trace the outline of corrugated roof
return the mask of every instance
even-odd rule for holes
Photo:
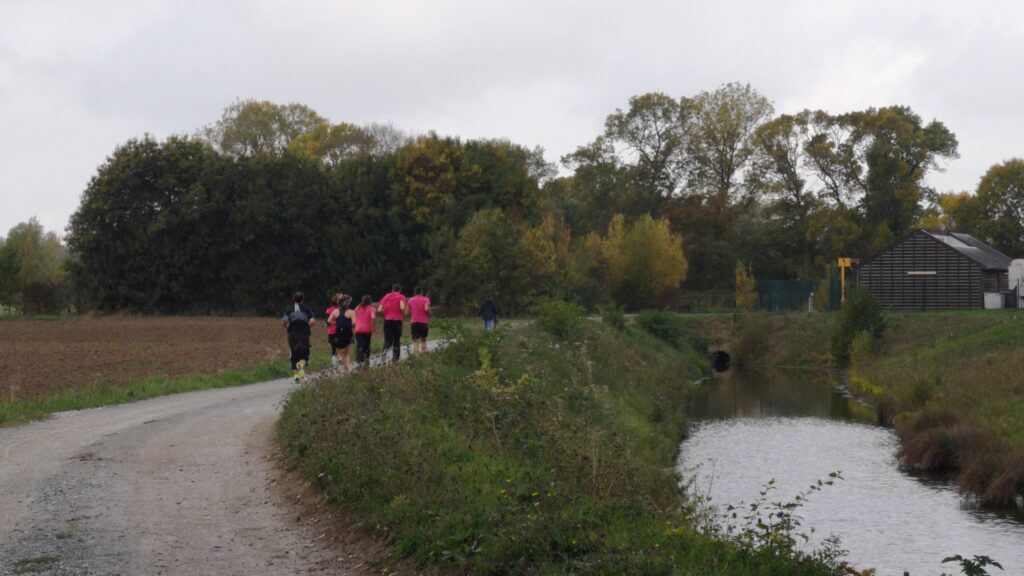
[[[985,243],[968,234],[963,233],[923,230],[924,233],[956,250],[965,256],[978,263],[982,268],[990,270],[1007,270],[1012,259]]]

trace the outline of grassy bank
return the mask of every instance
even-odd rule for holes
[[[993,504],[1009,504],[1024,494],[1024,312],[984,311],[903,313],[886,313],[887,327],[880,350],[854,353],[849,377],[852,388],[876,401],[882,422],[894,426],[902,442],[901,456],[907,464],[934,471],[957,471],[959,485]],[[796,365],[819,365],[829,362],[828,343],[834,316],[825,314],[790,314],[751,318],[764,345],[758,358],[761,363]]]
[[[824,565],[791,550],[763,549],[711,538],[693,527],[673,470],[676,450],[686,425],[682,409],[689,383],[701,373],[705,361],[686,344],[672,346],[634,327],[622,331],[587,320],[560,339],[527,325],[485,334],[463,334],[450,347],[429,356],[300,389],[288,399],[278,433],[292,464],[356,521],[391,543],[397,556],[464,574],[828,574]]]

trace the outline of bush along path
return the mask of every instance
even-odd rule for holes
[[[701,357],[681,340],[673,346],[637,328],[580,321],[567,309],[542,311],[560,318],[487,333],[461,334],[439,352],[298,390],[288,399],[277,432],[291,465],[326,492],[327,498],[374,535],[389,540],[398,556],[421,564],[474,574],[585,574],[820,575],[848,573],[835,557],[802,552],[791,546],[759,546],[756,539],[726,536],[698,525],[696,507],[684,500],[673,470],[676,451],[686,425],[682,410],[688,386],[704,368]]]

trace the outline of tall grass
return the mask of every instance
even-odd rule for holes
[[[403,558],[474,574],[629,574],[790,575],[830,573],[824,565],[800,554],[767,554],[704,534],[692,524],[673,469],[677,447],[686,425],[683,408],[689,382],[699,375],[699,356],[684,342],[667,343],[633,326],[622,332],[586,321],[564,339],[530,326],[487,333],[465,334],[444,350],[397,365],[359,372],[352,378],[303,387],[287,400],[278,433],[292,464],[324,490],[330,499],[391,543]]]

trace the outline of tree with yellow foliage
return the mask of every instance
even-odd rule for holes
[[[643,215],[628,227],[622,214],[615,216],[609,226],[608,234],[601,244],[601,248],[607,268],[609,286],[615,301],[633,309],[667,305],[687,276],[688,263],[684,253],[682,238],[671,232],[668,222],[664,219],[656,220],[649,215]]]
[[[744,267],[742,263],[737,261],[735,271],[735,301],[736,309],[745,312],[750,312],[756,309],[758,301],[758,295],[756,289],[756,279],[753,275],[750,267]]]

